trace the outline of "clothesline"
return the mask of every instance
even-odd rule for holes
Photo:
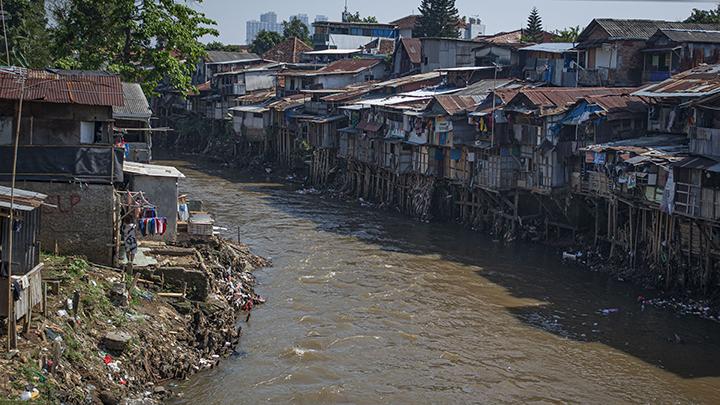
[[[120,219],[121,221],[133,213],[136,208],[142,210],[150,208],[155,209],[156,207],[155,205],[149,202],[142,191],[134,192],[130,191],[126,191],[122,193],[128,198],[125,202],[121,201],[123,200],[122,196],[120,192],[115,192],[120,195],[120,198],[122,207],[129,209]]]

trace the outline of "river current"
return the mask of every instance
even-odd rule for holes
[[[625,283],[562,263],[557,251],[530,244],[501,245],[481,234],[450,225],[420,223],[398,215],[298,192],[291,187],[195,163],[173,162],[188,176],[180,182],[181,191],[204,201],[229,239],[239,237],[257,253],[273,259],[272,268],[257,270],[258,290],[268,301],[254,310],[235,355],[215,369],[196,376],[181,386],[182,395],[174,404],[301,403],[407,404],[424,403],[720,403],[720,324],[638,304],[639,290]]]

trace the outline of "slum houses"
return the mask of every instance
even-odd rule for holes
[[[266,74],[274,76],[274,86],[238,96],[225,119],[233,121],[238,147],[272,159],[294,170],[306,170],[309,185],[328,186],[419,218],[455,220],[506,239],[586,241],[590,245],[606,247],[611,256],[632,268],[653,268],[667,284],[705,287],[720,264],[719,202],[720,118],[716,117],[720,78],[719,25],[645,20],[595,19],[581,32],[577,43],[554,42],[549,32],[541,43],[524,43],[521,31],[461,39],[412,37],[412,30],[397,30],[393,49],[380,50],[383,40],[347,49],[324,46],[311,51],[291,40],[265,55]],[[208,94],[222,95],[220,82],[211,78]]]
[[[151,112],[141,87],[133,83],[122,83],[118,75],[97,71],[74,71],[51,69],[27,69],[10,67],[0,70],[0,219],[0,261],[5,277],[9,267],[13,278],[20,277],[20,292],[33,287],[34,272],[41,267],[38,256],[41,250],[63,255],[79,255],[98,265],[117,266],[134,253],[140,240],[151,239],[161,242],[176,241],[178,226],[192,224],[192,212],[182,203],[184,196],[179,196],[177,181],[184,176],[175,168],[149,164],[151,157]],[[32,289],[33,298],[26,306],[16,307],[17,312],[40,302]],[[183,215],[177,211],[184,206]],[[205,225],[203,236],[208,233]]]

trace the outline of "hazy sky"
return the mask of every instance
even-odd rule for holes
[[[479,16],[487,28],[486,33],[490,33],[517,29],[525,25],[531,7],[536,6],[540,11],[545,29],[551,30],[577,25],[584,26],[596,17],[662,19],[669,20],[678,20],[686,18],[693,8],[714,9],[717,0],[695,1],[593,1],[568,0],[457,0],[456,5],[462,16]],[[259,18],[259,14],[269,11],[275,11],[278,15],[279,20],[287,19],[290,15],[301,13],[307,14],[312,22],[317,14],[328,16],[330,20],[338,21],[346,0],[205,0],[196,7],[205,12],[207,16],[217,21],[220,34],[219,40],[226,43],[245,44],[245,21]],[[413,13],[417,14],[417,10],[420,0],[348,0],[348,7],[351,12],[359,11],[363,16],[374,15],[382,22],[388,22]]]

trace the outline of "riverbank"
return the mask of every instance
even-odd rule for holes
[[[0,358],[0,375],[6,376],[0,384],[0,396],[12,400],[31,397],[51,403],[156,403],[173,395],[174,381],[184,379],[197,372],[215,367],[221,359],[231,356],[243,332],[237,321],[248,307],[246,303],[260,304],[265,301],[254,291],[255,282],[252,270],[270,265],[268,261],[251,253],[246,246],[217,238],[206,241],[186,242],[171,246],[155,247],[164,259],[156,269],[137,271],[131,276],[121,270],[95,265],[77,257],[46,256],[43,277],[50,285],[45,313],[35,316],[20,336],[18,350]],[[161,271],[163,267],[193,273],[181,288]],[[197,300],[198,289],[205,289],[202,300]]]
[[[397,206],[357,195],[345,182],[340,168],[324,184],[311,184],[307,170],[293,170],[270,159],[257,156],[235,160],[227,156],[227,146],[225,155],[213,154],[216,164],[242,171],[253,177],[291,184],[297,188],[295,192],[302,194],[312,194],[354,204],[359,207],[377,209],[413,218],[422,222],[435,221],[453,223],[461,227],[489,235],[495,243],[508,244],[520,240],[545,246],[553,251],[568,264],[585,271],[609,274],[618,281],[631,283],[646,290],[636,298],[639,304],[664,308],[683,315],[689,315],[720,323],[720,289],[707,288],[711,293],[689,288],[683,288],[682,284],[669,282],[668,275],[672,273],[665,269],[650,269],[641,272],[643,260],[632,261],[630,256],[614,252],[610,243],[602,242],[595,244],[592,236],[581,232],[567,234],[563,237],[545,238],[545,225],[537,220],[518,225],[514,233],[506,224],[468,222],[459,217],[443,216],[432,210],[430,206],[445,199],[441,194],[440,185],[434,183],[417,192],[419,200],[413,210],[417,215],[406,214]],[[216,139],[207,143],[214,150],[223,143]],[[187,153],[194,158],[205,156],[199,153]]]

